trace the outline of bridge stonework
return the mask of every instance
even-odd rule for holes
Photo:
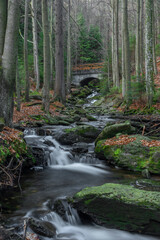
[[[75,67],[73,67],[72,81],[72,85],[73,84],[76,86],[84,85],[84,83],[87,83],[92,80],[95,79],[101,80],[102,78],[103,73],[102,69],[103,67],[103,63],[96,63],[92,64],[87,64],[79,65]]]

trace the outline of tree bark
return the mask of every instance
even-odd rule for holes
[[[143,31],[144,27],[144,0],[141,0],[140,3],[140,72],[143,73],[144,63],[144,45],[143,38],[144,40],[143,34],[144,36],[144,29]]]
[[[43,90],[43,98],[42,102],[44,110],[48,113],[49,113],[49,91],[50,73],[50,47],[49,30],[48,12],[48,0],[42,0],[42,16],[43,34],[43,46],[44,70],[43,77],[44,75]]]
[[[63,41],[63,0],[56,0],[56,39],[56,43],[55,66],[56,71],[55,88],[55,98],[60,101],[65,102],[65,91],[64,72],[64,57],[63,50],[64,46]]]
[[[157,71],[156,58],[156,54],[155,47],[156,43],[155,36],[156,36],[155,31],[155,25],[156,21],[155,16],[155,5],[153,0],[153,10],[152,17],[153,15],[152,20],[152,30],[153,44],[153,61],[154,75],[157,75]]]
[[[38,44],[37,27],[37,0],[31,0],[32,14],[32,24],[33,40],[33,44],[34,60],[34,75],[36,83],[36,90],[39,91],[40,83],[39,69],[38,56]]]
[[[68,0],[68,31],[67,46],[67,92],[69,95],[71,88],[71,29],[70,14],[70,0]]]
[[[3,52],[4,45],[5,35],[6,28],[7,18],[7,11],[8,1],[6,0],[0,0],[0,59],[1,59]]]
[[[126,0],[122,0],[123,8],[123,34],[124,42],[123,46],[124,56],[124,68],[125,82],[126,80],[125,87],[126,87],[125,94],[125,99],[128,107],[131,102],[132,98],[131,93],[131,83],[130,66],[130,58],[129,41],[128,24],[128,1]]]
[[[112,68],[113,82],[114,86],[118,87],[120,86],[119,75],[119,60],[118,43],[118,16],[119,0],[112,0],[112,24],[113,28],[112,30],[113,34],[112,35]]]
[[[18,58],[17,56],[16,69],[16,88],[17,102],[17,111],[21,112],[20,111],[21,105],[20,94],[21,90],[20,87],[21,89],[20,85],[20,81],[19,70]]]
[[[0,93],[0,118],[4,120],[5,124],[8,126],[12,126],[13,110],[14,103],[13,98],[13,94],[15,89],[16,67],[17,46],[17,42],[19,17],[19,0],[9,0],[9,5],[7,15],[7,23],[5,32],[5,36],[3,52],[2,61],[2,68],[0,80],[0,86],[1,84]]]
[[[137,11],[136,16],[137,14],[136,19],[137,19],[136,24],[136,51],[135,55],[136,63],[136,74],[137,82],[140,82],[140,0],[137,0]]]
[[[152,105],[153,97],[153,91],[154,87],[153,80],[153,40],[152,29],[153,5],[153,1],[151,0],[146,0],[146,4],[145,8],[146,12],[145,25],[145,62],[145,70],[146,76],[145,74],[146,84],[146,89],[148,106],[150,107]]]
[[[29,78],[28,61],[28,20],[29,8],[30,0],[26,0],[25,3],[25,11],[24,28],[24,61],[25,77],[25,101],[28,102],[29,100],[29,93],[30,87]]]

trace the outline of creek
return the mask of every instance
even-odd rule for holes
[[[24,137],[28,145],[35,148],[39,148],[43,149],[44,157],[47,167],[40,166],[34,167],[30,173],[22,176],[21,183],[21,192],[19,191],[12,193],[8,196],[4,194],[4,201],[3,214],[7,219],[7,227],[15,229],[18,233],[23,234],[23,223],[25,218],[32,217],[40,220],[46,220],[54,224],[56,228],[56,235],[54,240],[135,240],[149,240],[160,239],[155,237],[131,233],[114,229],[108,229],[94,224],[94,223],[81,219],[77,211],[67,204],[65,198],[71,196],[85,187],[96,186],[109,182],[110,183],[121,183],[135,180],[142,177],[140,175],[136,175],[126,171],[106,166],[104,162],[96,158],[94,151],[94,143],[77,143],[72,146],[62,146],[55,140],[55,136],[61,133],[65,127],[61,126],[44,126],[40,130],[30,129],[26,129],[24,133]],[[64,199],[65,219],[54,211],[54,201],[59,198]],[[104,117],[99,117],[98,121],[88,123],[102,129],[108,119],[105,115]],[[50,238],[42,237],[40,239],[46,240]],[[84,152],[81,150],[85,148]]]

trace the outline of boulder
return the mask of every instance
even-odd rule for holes
[[[75,208],[77,208],[80,212],[88,214],[95,222],[107,227],[111,227],[123,230],[131,231],[148,234],[156,235],[160,235],[160,193],[158,192],[141,190],[137,189],[132,186],[119,184],[108,183],[101,186],[95,187],[89,187],[84,189],[76,194],[73,199],[70,200]]]
[[[94,141],[97,137],[100,132],[98,129],[92,126],[88,125],[81,125],[83,126],[78,126],[74,128],[69,128],[64,130],[64,131],[65,132],[58,136],[56,136],[56,140],[60,142],[62,144],[73,144],[79,142],[85,142],[89,143],[94,142]]]
[[[41,221],[34,218],[29,218],[28,221],[28,226],[37,234],[45,237],[52,238],[54,235],[55,237],[56,232],[56,228],[55,227],[52,223],[45,221]]]
[[[151,148],[143,144],[144,141],[148,142],[151,141],[149,138],[139,135],[131,135],[127,138],[133,141],[127,143],[123,142],[121,143],[123,144],[117,143],[117,145],[114,144],[115,138],[110,142],[108,144],[106,140],[101,140],[97,142],[95,149],[96,154],[102,159],[106,159],[108,163],[112,165],[121,167],[129,170],[142,172],[146,169],[148,174],[144,177],[149,177],[149,173],[160,174],[160,158],[158,157],[160,153],[160,148],[158,147],[153,147]],[[118,141],[119,137],[117,137]]]
[[[134,132],[135,130],[136,129],[132,127],[130,122],[128,121],[127,121],[123,123],[118,123],[114,124],[114,123],[107,124],[105,128],[103,130],[99,135],[96,140],[96,142],[100,140],[105,139],[111,138],[115,136],[120,133],[125,134],[130,134]]]

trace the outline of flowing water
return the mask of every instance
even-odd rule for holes
[[[64,199],[63,204],[65,211],[65,220],[53,210],[54,200],[60,198],[65,199],[67,197],[71,196],[82,189],[89,186],[94,186],[103,184],[107,182],[119,182],[129,178],[136,179],[138,176],[131,175],[130,173],[118,170],[111,169],[103,164],[103,162],[97,159],[94,154],[94,144],[88,144],[88,150],[84,153],[75,153],[71,146],[62,146],[53,137],[57,132],[57,128],[53,127],[46,127],[43,129],[45,134],[49,128],[53,136],[38,136],[34,130],[25,130],[25,139],[28,145],[43,149],[45,159],[46,159],[48,167],[44,169],[42,165],[34,168],[32,173],[28,174],[22,178],[22,193],[18,192],[8,198],[4,196],[6,209],[4,211],[4,215],[6,215],[8,219],[7,224],[10,227],[14,227],[20,234],[22,231],[23,220],[27,217],[32,217],[53,223],[57,230],[55,240],[135,240],[153,240],[159,238],[130,233],[113,229],[107,229],[96,225],[92,223],[82,223],[82,222],[76,210],[71,208]],[[44,240],[49,238],[40,238]],[[80,146],[83,143],[79,143]]]

